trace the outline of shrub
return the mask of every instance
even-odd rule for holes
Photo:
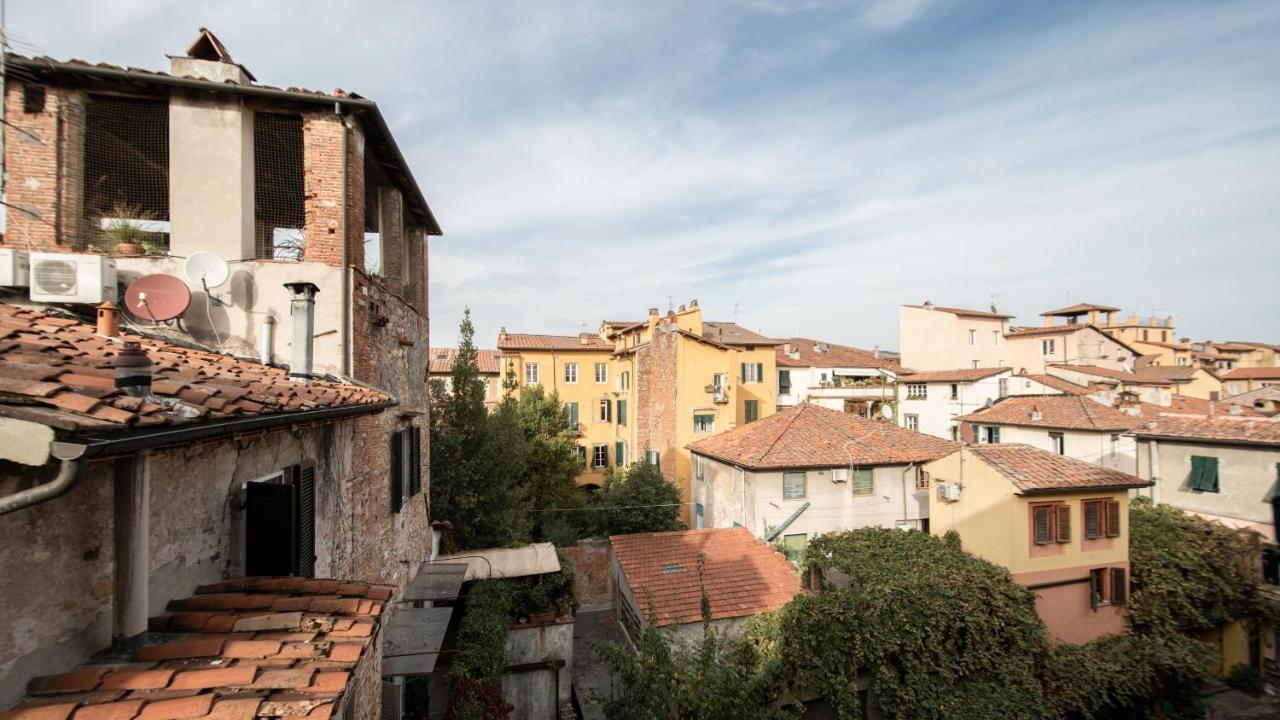
[[[607,535],[679,530],[685,527],[679,518],[682,505],[679,490],[665,479],[657,466],[645,463],[634,463],[626,469],[615,471],[606,478],[603,488],[592,497],[590,507],[593,511],[598,532]]]
[[[512,594],[507,582],[500,580],[481,580],[474,583],[467,598],[463,616],[459,626],[456,644],[459,649],[454,658],[451,672],[454,679],[463,678],[481,682],[495,683],[505,667],[505,646],[511,622]]]
[[[1230,671],[1225,680],[1226,684],[1234,689],[1256,696],[1262,694],[1264,689],[1262,676],[1256,669],[1246,664],[1236,664]]]

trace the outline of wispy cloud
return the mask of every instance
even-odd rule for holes
[[[12,25],[54,54],[156,67],[201,24],[210,25],[264,82],[356,89],[379,100],[447,234],[432,244],[433,341],[449,341],[463,305],[470,305],[485,343],[499,327],[566,333],[603,317],[638,317],[647,307],[699,297],[710,314],[727,318],[740,303],[742,321],[769,333],[797,333],[862,344],[896,345],[896,304],[924,300],[985,306],[993,295],[1024,318],[1069,296],[1146,311],[1156,304],[1178,313],[1180,329],[1194,335],[1270,337],[1280,305],[1273,290],[1280,261],[1280,138],[1274,78],[1280,75],[1280,8],[1267,2],[1043,4],[906,0],[704,3],[607,3],[573,0],[534,3],[396,4],[373,11],[341,4],[321,11],[309,4],[162,4],[134,1],[74,13],[31,4],[15,11]]]

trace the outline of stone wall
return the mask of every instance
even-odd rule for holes
[[[559,552],[572,564],[575,574],[575,597],[583,610],[599,610],[611,608],[613,604],[613,592],[612,575],[610,571],[609,544],[607,540],[584,540],[571,547],[559,548]]]
[[[650,343],[636,350],[636,414],[638,450],[659,450],[661,468],[664,476],[671,482],[676,482],[677,449],[676,444],[677,398],[677,348],[679,335],[674,332],[663,332],[660,325]]]

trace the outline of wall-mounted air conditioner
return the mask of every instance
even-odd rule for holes
[[[29,283],[29,258],[27,253],[11,249],[0,249],[0,286],[7,287],[27,287]]]
[[[109,300],[116,301],[116,269],[114,259],[99,255],[56,253],[30,253],[30,300],[41,302],[97,304]]]
[[[938,486],[938,497],[942,500],[952,502],[958,501],[961,497],[961,489],[960,485],[951,483],[945,483]]]

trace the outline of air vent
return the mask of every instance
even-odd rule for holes
[[[682,573],[686,570],[682,564],[669,564],[662,566],[661,571],[662,574],[673,574]]]

